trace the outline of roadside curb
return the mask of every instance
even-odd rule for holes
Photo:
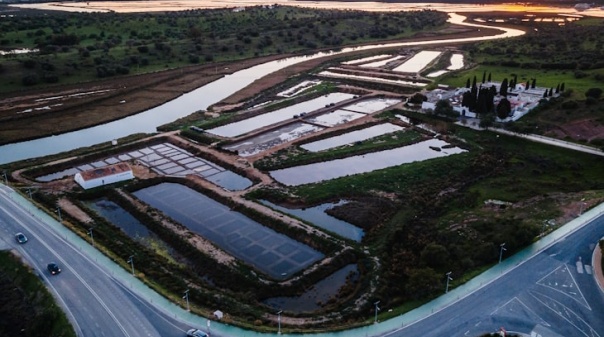
[[[592,267],[595,280],[599,287],[604,294],[604,276],[602,266],[602,252],[599,245],[599,240],[592,254]],[[604,241],[604,238],[600,239]]]

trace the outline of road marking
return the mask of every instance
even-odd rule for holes
[[[577,273],[582,274],[584,273],[583,264],[581,261],[582,260],[580,260],[576,262]]]
[[[586,273],[591,275],[592,273],[592,267],[589,265],[585,265],[585,269]]]

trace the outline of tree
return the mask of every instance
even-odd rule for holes
[[[499,94],[502,96],[506,97],[508,92],[508,79],[506,78],[505,77],[501,84]]]
[[[559,83],[556,87],[555,92],[556,94],[560,93],[560,85]]]
[[[437,115],[441,115],[449,117],[452,117],[457,115],[451,104],[448,100],[442,99],[438,101],[437,101],[435,106],[434,113]]]
[[[409,98],[408,102],[414,104],[420,104],[425,101],[427,101],[427,97],[424,95],[418,92],[419,93],[415,93],[411,98]]]
[[[503,100],[502,98],[496,108],[497,116],[500,119],[504,119],[508,117],[511,113],[511,105],[510,101],[506,98],[504,96]]]
[[[592,97],[596,99],[598,99],[601,97],[602,93],[603,92],[601,88],[591,88],[587,90],[585,94],[586,97]]]
[[[476,85],[477,79],[475,75],[473,78],[472,87],[475,87]]]
[[[486,77],[486,69],[483,73],[482,79],[482,83],[485,83]]]
[[[488,82],[491,82],[491,74],[489,71],[488,78]]]
[[[434,243],[430,243],[424,247],[420,255],[420,261],[426,266],[432,268],[436,270],[441,270],[449,265],[449,252],[447,248],[441,245]]]
[[[471,86],[471,82],[469,77],[466,82],[466,88],[470,88]]]
[[[565,84],[566,83],[562,82],[560,87],[560,91],[563,92],[564,92],[565,88]]]

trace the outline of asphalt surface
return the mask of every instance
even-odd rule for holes
[[[107,269],[82,250],[81,242],[70,236],[58,234],[40,214],[24,210],[9,197],[12,192],[0,185],[0,245],[4,249],[15,249],[35,271],[56,297],[59,304],[63,307],[79,336],[108,336],[115,337],[124,336],[128,337],[143,336],[155,337],[166,336],[183,336],[188,325],[178,322],[140,298],[129,289],[127,284],[122,284],[112,276],[113,271]],[[56,262],[62,270],[58,275],[51,275],[46,268],[49,262]],[[30,239],[24,244],[18,244],[13,237],[18,231],[23,233]]]

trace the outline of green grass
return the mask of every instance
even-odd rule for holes
[[[604,74],[604,68],[591,72],[592,76],[579,79],[575,77],[574,71],[568,70],[552,70],[530,69],[506,67],[502,66],[483,65],[479,65],[474,68],[465,71],[453,73],[446,75],[440,79],[440,83],[455,87],[465,87],[468,78],[472,81],[475,75],[479,84],[482,79],[483,74],[486,70],[487,75],[491,73],[493,81],[501,82],[505,77],[510,81],[515,73],[518,77],[518,83],[523,83],[535,77],[537,87],[554,88],[561,83],[565,83],[565,89],[573,91],[573,98],[580,99],[585,99],[584,93],[590,88],[602,87],[603,83],[595,79],[592,75],[599,74]]]

